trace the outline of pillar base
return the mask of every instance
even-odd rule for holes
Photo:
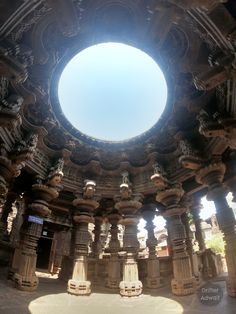
[[[108,288],[113,289],[117,289],[115,290],[119,289],[120,283],[120,278],[108,278],[106,285]]]
[[[23,276],[17,273],[16,272],[13,276],[13,280],[15,284],[15,287],[20,290],[25,291],[34,291],[37,289],[39,280],[38,279],[35,274],[28,276]]]
[[[67,289],[68,293],[75,295],[87,295],[91,294],[91,282],[89,281],[81,281],[70,279],[68,282],[68,287]]]
[[[196,280],[193,276],[192,278],[180,280],[172,279],[171,283],[172,293],[176,295],[182,296],[189,295],[195,293],[196,289]]]
[[[160,269],[159,262],[158,258],[154,257],[147,259],[147,275],[146,284],[147,288],[154,289],[160,288],[162,285],[162,281],[160,275]]]
[[[13,246],[10,243],[6,241],[0,240],[0,266],[5,266],[9,265],[10,259],[11,261],[11,256],[14,250]]]
[[[119,287],[121,279],[120,274],[120,270],[121,268],[119,259],[116,257],[112,256],[108,264],[108,277],[107,282],[106,284],[108,288],[113,289],[119,289]]]
[[[155,277],[157,278],[147,278],[146,283],[147,288],[152,289],[157,289],[163,286],[162,279],[159,277]]]
[[[226,280],[227,292],[230,297],[232,297],[236,298],[236,278],[231,279],[227,278]]]
[[[141,295],[142,291],[142,282],[140,281],[131,281],[127,282],[125,281],[121,281],[119,286],[120,288],[120,292],[121,296],[123,296],[132,297]]]

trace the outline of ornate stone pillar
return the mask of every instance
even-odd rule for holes
[[[50,201],[58,196],[58,192],[52,188],[45,185],[36,184],[32,186],[32,192],[34,196],[33,201],[31,205],[29,205],[28,211],[21,229],[21,238],[19,248],[20,254],[18,264],[18,268],[17,273],[14,274],[13,279],[18,289],[28,291],[32,291],[36,289],[38,284],[38,280],[35,274],[36,265],[37,257],[36,251],[39,239],[41,235],[43,224],[43,218],[47,217],[51,212],[48,207],[48,204]]]
[[[130,187],[130,183],[128,178],[128,174],[129,173],[125,172],[122,174],[123,178],[123,182],[120,186],[120,194],[119,201],[115,204],[115,208],[118,209],[123,216],[121,223],[124,225],[125,229],[123,237],[123,249],[126,253],[125,260],[123,266],[123,279],[120,283],[120,294],[123,296],[127,296],[131,297],[140,295],[142,292],[142,283],[139,279],[138,272],[138,268],[136,259],[138,254],[139,244],[137,237],[137,225],[139,220],[136,214],[141,205],[141,195],[132,195],[132,191]]]
[[[0,221],[0,238],[4,239],[4,240],[8,238],[7,231],[7,226],[8,216],[12,209],[12,206],[18,196],[18,194],[14,192],[10,191],[12,192],[8,192],[6,199],[6,201],[2,208],[1,216]]]
[[[21,169],[25,166],[25,162],[32,159],[37,145],[38,135],[33,133],[29,133],[26,137],[16,142],[10,151],[6,145],[2,143],[0,145],[0,215],[1,219],[0,226],[0,238],[4,238],[7,233],[7,219],[10,208],[9,202],[5,203],[7,199],[8,191],[9,187],[14,179],[16,177],[20,175]],[[9,249],[10,247],[8,242],[4,241],[0,247],[0,254],[8,263],[9,257]],[[9,193],[9,198],[11,198]]]
[[[160,270],[159,259],[157,258],[156,251],[156,247],[158,243],[158,242],[155,236],[154,231],[155,226],[154,225],[153,220],[155,216],[155,208],[152,207],[147,205],[142,212],[142,216],[146,221],[146,228],[148,233],[148,237],[146,242],[146,246],[148,247],[149,252],[149,256],[147,260],[147,279],[146,283],[147,287],[151,289],[155,289],[161,287],[162,285],[160,274]]]
[[[93,213],[95,209],[100,205],[94,198],[95,190],[96,185],[94,181],[86,180],[82,195],[77,193],[77,198],[73,201],[73,205],[76,207],[73,218],[75,226],[75,239],[74,258],[74,262],[72,278],[68,282],[68,286],[67,291],[72,294],[77,295],[87,295],[91,293],[91,282],[87,280],[87,268],[88,266],[87,261],[88,251],[88,247],[91,242],[91,236],[88,229],[88,223],[94,223]]]
[[[94,271],[93,280],[94,284],[99,284],[100,278],[100,266],[99,262],[100,256],[102,252],[101,233],[101,227],[103,222],[103,218],[101,214],[100,213],[96,213],[94,217],[94,224],[95,226],[93,231],[94,235],[94,239],[92,243],[91,248],[92,252],[91,255],[94,259],[95,264],[94,267]]]
[[[220,229],[223,232],[225,244],[225,254],[228,271],[227,286],[227,290],[229,295],[236,298],[236,238],[235,221],[235,217],[233,211],[229,206],[226,199],[227,191],[222,183],[226,169],[224,163],[217,161],[212,163],[207,166],[202,168],[197,172],[196,177],[197,182],[208,186],[208,190],[207,199],[214,201],[216,209],[216,214]]]
[[[207,279],[212,278],[213,274],[213,271],[211,266],[210,265],[207,252],[205,251],[206,247],[203,232],[201,226],[201,221],[202,221],[199,215],[200,215],[200,211],[203,207],[200,199],[193,198],[193,200],[191,208],[191,213],[192,213],[196,231],[195,232],[195,236],[198,243],[199,249],[201,256],[202,265],[202,269],[201,271],[204,278]]]
[[[200,199],[194,199],[192,203],[191,210],[191,212],[193,216],[193,223],[194,221],[196,231],[195,234],[196,239],[198,242],[199,249],[200,251],[204,251],[206,248],[203,234],[201,226],[200,210],[202,209],[202,205]]]
[[[2,234],[6,232],[6,226],[3,222],[7,220],[8,212],[7,206],[4,208],[3,206],[5,203],[7,197],[9,185],[14,178],[20,175],[21,169],[25,166],[25,162],[32,159],[36,148],[38,139],[38,135],[34,133],[29,133],[25,138],[15,143],[11,151],[8,150],[5,144],[1,143],[0,146],[0,208],[1,212],[0,214],[2,222],[0,229],[1,229],[0,233]]]
[[[118,224],[119,220],[120,221],[121,217],[119,213],[116,209],[113,209],[108,215],[108,220],[111,225],[110,232],[111,236],[109,244],[109,249],[107,250],[111,253],[110,258],[108,265],[108,275],[107,286],[112,289],[118,289],[119,287],[121,277],[120,274],[121,270],[121,266],[119,258],[118,253],[120,249],[120,242],[118,239],[118,231],[119,233]]]
[[[11,242],[10,236],[8,228],[8,216],[11,211],[12,211],[12,207],[14,202],[17,197],[17,194],[9,191],[6,197],[6,200],[2,207],[2,211],[0,214],[0,262],[2,265],[6,265],[8,266],[12,258],[12,254],[14,251],[14,246]]]
[[[167,241],[168,251],[168,255],[172,257],[173,253],[172,245],[170,237],[170,232],[171,234],[170,229],[170,223],[168,217],[166,217],[166,221],[167,237]]]
[[[170,234],[170,238],[172,243],[173,255],[173,273],[174,277],[171,282],[172,292],[177,295],[186,295],[194,293],[196,288],[196,280],[193,275],[192,270],[190,258],[186,246],[186,232],[183,224],[181,220],[181,216],[186,210],[182,202],[184,191],[181,185],[177,183],[172,183],[168,181],[164,174],[163,170],[158,166],[154,168],[154,175],[150,178],[154,182],[158,189],[156,200],[164,205],[166,209],[163,213],[163,217],[168,217],[168,221]]]
[[[37,249],[38,241],[41,235],[43,224],[43,219],[50,215],[49,203],[54,199],[58,197],[61,187],[60,183],[63,175],[62,171],[63,165],[63,160],[58,160],[61,161],[52,167],[47,178],[44,183],[40,182],[32,186],[32,203],[28,207],[21,230],[21,238],[19,247],[16,251],[18,258],[18,268],[13,277],[16,287],[21,290],[28,291],[32,291],[36,289],[38,285],[38,279],[35,274],[37,258],[36,249]]]
[[[101,227],[103,222],[103,218],[101,215],[97,214],[94,217],[94,222],[95,226],[93,231],[94,235],[94,240],[92,243],[92,256],[99,259],[99,255],[101,254],[102,250],[102,246],[100,238],[101,232]]]
[[[8,191],[9,184],[14,175],[14,170],[13,165],[11,161],[8,157],[8,153],[4,144],[1,144],[0,147],[0,199],[1,217],[3,214],[3,210],[4,212],[3,206],[5,203]]]
[[[182,222],[184,226],[186,234],[186,244],[188,255],[189,255],[192,269],[192,271],[194,271],[193,256],[193,243],[192,245],[193,236],[192,232],[190,228],[189,222],[189,218],[187,212],[184,212],[181,217]]]

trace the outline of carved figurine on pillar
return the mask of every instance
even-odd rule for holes
[[[194,83],[197,89],[202,90],[210,90],[216,87],[229,79],[234,78],[235,76],[235,56],[233,53],[225,54],[223,52],[219,52],[214,55],[210,55],[208,58],[211,67],[210,67],[208,71],[202,72],[194,76]]]
[[[223,183],[224,176],[226,169],[225,165],[219,160],[217,158],[216,160],[204,167],[198,170],[196,174],[196,181],[201,184],[208,186],[208,192],[207,196],[208,200],[214,201],[216,209],[216,214],[220,229],[223,232],[225,244],[225,254],[228,271],[227,285],[227,289],[229,296],[236,297],[236,240],[235,217],[233,211],[229,206],[226,199],[227,192],[228,192]]]
[[[147,277],[146,284],[148,288],[152,289],[156,289],[162,286],[162,281],[160,275],[160,269],[159,260],[156,254],[156,249],[158,242],[155,236],[154,231],[155,226],[154,225],[153,220],[155,216],[155,210],[157,209],[150,205],[145,205],[143,211],[142,210],[142,215],[147,224],[146,223],[146,228],[148,233],[148,237],[146,242],[146,246],[148,247],[149,252],[149,256],[147,260]]]
[[[220,138],[224,139],[224,140],[230,148],[235,149],[236,149],[236,117],[231,116],[230,117],[228,113],[225,117],[218,112],[214,112],[216,113],[212,116],[211,116],[205,111],[203,110],[202,109],[197,117],[199,121],[199,132],[206,137],[211,138],[219,137]]]
[[[38,285],[38,279],[35,274],[37,256],[36,252],[39,239],[41,235],[43,224],[43,219],[49,216],[51,212],[49,208],[49,204],[51,201],[59,196],[59,190],[62,188],[60,184],[63,174],[60,167],[60,170],[56,164],[53,168],[53,175],[51,169],[46,179],[42,182],[32,185],[32,203],[28,207],[21,230],[21,238],[19,248],[16,249],[15,253],[17,256],[17,260],[13,257],[13,264],[17,262],[17,269],[13,277],[16,287],[21,290],[28,291],[34,291]]]
[[[82,195],[79,193],[76,194],[77,198],[73,201],[73,205],[76,207],[73,218],[75,226],[75,239],[74,258],[74,262],[72,278],[68,282],[68,286],[67,291],[72,294],[77,295],[89,295],[91,292],[91,282],[87,280],[87,271],[88,263],[87,265],[88,248],[91,241],[91,236],[88,229],[88,223],[94,223],[93,215],[94,211],[99,205],[95,198],[95,191],[96,183],[90,180],[86,180]]]
[[[119,288],[120,280],[120,269],[121,271],[120,265],[121,267],[119,258],[118,253],[120,249],[120,242],[118,238],[118,224],[121,218],[121,215],[119,214],[118,210],[114,208],[108,215],[108,220],[111,225],[110,232],[111,236],[109,244],[109,247],[107,251],[110,252],[110,259],[108,265],[108,275],[107,286],[112,289],[117,289]]]
[[[131,184],[129,180],[128,172],[122,172],[122,183],[120,186],[120,195],[115,199],[119,201],[115,204],[115,208],[124,216],[121,222],[125,227],[123,238],[123,249],[126,253],[125,259],[123,267],[123,279],[120,283],[120,294],[123,296],[127,296],[131,297],[140,295],[142,292],[142,283],[139,279],[137,262],[136,260],[139,247],[139,243],[137,237],[137,225],[139,220],[136,214],[143,204],[140,202],[142,199],[141,195],[132,195]]]
[[[167,209],[163,212],[164,217],[168,217],[170,236],[172,244],[173,254],[173,269],[174,277],[171,282],[172,292],[177,295],[186,295],[194,293],[196,288],[196,280],[193,275],[192,270],[190,258],[186,246],[186,234],[184,226],[181,220],[181,215],[187,210],[182,202],[184,191],[180,183],[171,183],[166,177],[162,167],[158,166],[154,167],[154,174],[151,178],[158,190],[156,200],[164,205]]]
[[[9,81],[8,79],[4,77],[0,77],[0,125],[5,127],[14,128],[19,124],[21,124],[21,117],[19,113],[23,102],[23,98],[21,96],[14,93],[9,90]]]

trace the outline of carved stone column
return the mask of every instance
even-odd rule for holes
[[[18,271],[14,274],[13,279],[17,288],[21,290],[28,291],[32,291],[36,289],[38,285],[38,279],[35,274],[36,265],[37,259],[36,248],[37,250],[38,241],[41,235],[43,224],[43,218],[47,217],[51,212],[48,207],[48,203],[53,199],[58,198],[58,192],[53,188],[46,185],[36,184],[32,186],[33,200],[32,204],[29,207],[23,224],[21,230],[21,238],[19,246],[18,254]]]
[[[103,217],[100,215],[98,214],[94,216],[94,221],[95,227],[93,231],[94,235],[94,240],[92,244],[92,256],[96,258],[99,258],[99,256],[102,251],[102,246],[100,238],[101,232],[101,228],[103,221]]]
[[[181,202],[184,192],[181,185],[177,183],[170,183],[164,174],[161,168],[154,167],[155,172],[151,179],[154,182],[158,189],[156,200],[164,205],[165,205],[166,209],[163,213],[164,217],[168,217],[168,221],[170,234],[170,238],[172,243],[173,255],[173,271],[174,277],[171,282],[172,292],[177,295],[186,295],[194,293],[196,288],[196,280],[193,275],[192,270],[190,258],[186,246],[186,232],[183,224],[181,220],[181,215],[187,210]]]
[[[184,212],[181,217],[182,222],[185,228],[186,234],[186,245],[188,254],[190,258],[192,268],[192,272],[194,270],[193,259],[193,243],[192,245],[193,236],[192,232],[190,228],[188,215],[187,212]]]
[[[110,258],[108,265],[108,275],[107,286],[112,289],[118,289],[119,287],[121,277],[120,274],[121,270],[121,266],[119,258],[118,253],[120,249],[120,242],[118,239],[118,234],[119,230],[118,227],[118,223],[121,218],[120,214],[119,213],[116,209],[113,209],[108,215],[108,220],[111,225],[110,231],[111,237],[109,244],[109,249],[107,250],[111,253]]]
[[[101,227],[103,222],[103,218],[101,214],[100,213],[96,213],[94,217],[94,222],[95,226],[93,231],[94,235],[94,239],[91,246],[92,253],[91,254],[95,261],[94,270],[93,280],[94,284],[99,284],[100,280],[100,266],[99,262],[100,256],[102,252],[101,233]]]
[[[7,237],[7,222],[8,216],[12,209],[12,206],[16,199],[18,195],[17,193],[10,191],[12,192],[8,192],[6,199],[6,201],[2,208],[1,216],[0,221],[0,239],[6,239]]]
[[[208,190],[207,199],[214,201],[216,209],[216,214],[220,229],[223,232],[225,244],[225,254],[228,271],[227,286],[227,290],[229,295],[236,298],[236,238],[235,221],[235,217],[233,211],[229,206],[226,199],[227,190],[225,188],[223,184],[222,184],[225,172],[225,166],[222,162],[218,161],[211,164],[205,167],[200,169],[197,173],[196,178],[197,182],[208,186]]]
[[[38,241],[41,235],[43,224],[43,219],[50,215],[51,211],[49,208],[49,204],[51,201],[59,196],[59,191],[62,187],[60,184],[63,175],[62,171],[64,163],[63,159],[59,159],[55,166],[51,168],[47,177],[43,181],[42,179],[32,186],[32,202],[28,207],[21,230],[21,238],[19,246],[16,251],[18,262],[17,272],[13,275],[13,279],[17,288],[26,291],[32,291],[36,289],[38,285],[38,279],[35,274],[37,258],[36,249],[37,249]],[[14,258],[12,262],[16,262]]]
[[[191,208],[191,212],[193,216],[193,221],[195,225],[196,232],[195,233],[196,239],[198,242],[199,249],[200,251],[204,251],[206,248],[203,234],[201,226],[201,219],[199,215],[200,215],[200,210],[202,209],[202,205],[200,199],[194,199]]]
[[[38,135],[33,133],[29,133],[25,138],[16,142],[13,147],[9,152],[6,145],[2,143],[0,145],[0,209],[1,211],[0,216],[3,218],[1,219],[6,221],[8,216],[7,207],[3,207],[8,193],[8,189],[11,182],[14,178],[20,175],[21,169],[25,166],[25,162],[32,159],[36,148],[38,139]],[[1,223],[1,233],[6,233],[6,223],[4,229],[4,223]]]
[[[78,196],[73,202],[73,204],[76,208],[73,219],[75,226],[75,239],[74,258],[74,262],[72,278],[68,282],[68,286],[67,291],[72,294],[77,295],[87,295],[91,293],[91,282],[87,280],[87,268],[88,266],[87,261],[88,251],[88,247],[91,242],[91,236],[88,229],[88,223],[94,223],[93,213],[95,209],[100,205],[94,198],[95,190],[96,183],[93,181],[86,180],[82,195],[81,194],[75,195]]]
[[[21,172],[21,169],[25,166],[25,162],[32,159],[37,145],[38,135],[33,133],[29,133],[23,138],[15,143],[10,151],[6,144],[1,143],[0,146],[0,212],[1,219],[0,228],[0,237],[3,238],[7,233],[7,219],[10,208],[9,207],[9,202],[5,203],[8,193],[8,189],[15,177],[19,176]],[[4,240],[4,245],[1,245],[1,252],[0,254],[8,258],[9,258],[9,243]]]
[[[148,247],[149,252],[149,256],[147,260],[147,279],[146,284],[148,288],[152,289],[156,289],[162,286],[162,284],[160,274],[160,269],[159,260],[156,255],[156,247],[158,243],[158,242],[155,236],[154,231],[155,226],[154,225],[153,220],[155,216],[155,208],[149,207],[148,206],[142,211],[142,215],[146,222],[147,222],[146,227],[148,233],[148,237],[146,242],[146,246]]]
[[[12,242],[11,244],[11,240],[8,228],[12,226],[8,225],[8,216],[12,209],[13,204],[18,195],[17,194],[17,193],[12,192],[8,192],[7,197],[6,195],[6,200],[1,209],[2,211],[0,214],[0,263],[3,265],[8,265],[12,258],[12,254],[14,249],[14,246]]]
[[[194,198],[192,204],[191,208],[191,212],[193,215],[193,219],[195,226],[196,231],[195,232],[195,236],[198,243],[199,249],[201,255],[202,265],[202,274],[205,279],[213,278],[212,277],[213,271],[210,265],[208,258],[208,254],[205,252],[206,248],[203,232],[201,226],[201,221],[202,221],[199,215],[200,215],[200,211],[202,208],[201,200],[199,199]]]
[[[140,195],[132,195],[132,192],[130,188],[130,183],[128,179],[128,173],[124,172],[123,175],[123,182],[120,186],[120,200],[115,204],[115,208],[118,209],[123,216],[121,223],[124,225],[125,229],[123,237],[123,249],[126,253],[125,260],[123,266],[123,279],[120,283],[120,294],[123,296],[127,296],[131,297],[140,295],[142,292],[142,283],[139,279],[137,262],[136,260],[139,247],[139,243],[137,237],[137,225],[139,220],[136,214],[138,210],[142,205],[139,200],[141,199]]]
[[[1,150],[0,154],[0,200],[1,216],[3,213],[3,206],[6,200],[7,194],[8,192],[8,188],[10,181],[14,175],[14,169],[11,160],[8,158],[6,149],[4,145],[1,145],[0,150]]]

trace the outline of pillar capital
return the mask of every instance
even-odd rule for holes
[[[126,215],[130,215],[128,217],[135,216],[136,212],[140,209],[142,205],[141,200],[142,202],[142,195],[140,194],[134,194],[132,193],[131,184],[129,181],[127,172],[123,172],[125,173],[122,173],[122,182],[120,186],[120,195],[116,196],[115,198],[116,202],[115,204],[115,208],[119,210],[120,213],[126,217]]]
[[[157,193],[156,200],[166,206],[167,210],[175,208],[175,210],[178,210],[178,205],[180,202],[184,194],[184,190],[183,190],[181,185],[180,184],[176,184],[176,185],[171,186],[162,191],[160,191]]]
[[[196,170],[200,168],[205,161],[205,157],[204,159],[200,154],[200,153],[186,137],[183,132],[179,132],[174,136],[178,143],[178,146],[182,154],[179,158],[179,161],[183,168],[194,170]]]
[[[85,180],[85,182],[82,193],[80,192],[75,192],[76,198],[73,202],[73,204],[76,208],[79,211],[75,211],[76,215],[80,212],[85,212],[88,214],[92,215],[95,209],[98,208],[99,204],[97,200],[96,199],[96,194],[95,196],[96,188],[95,190],[96,184],[94,181],[90,180]]]
[[[208,194],[208,198],[210,199],[212,198],[214,193],[219,193],[216,191],[221,191],[222,193],[225,189],[222,183],[223,181],[226,169],[225,165],[220,161],[216,161],[218,162],[213,162],[197,171],[196,174],[196,181],[200,184],[208,186],[209,190]]]

